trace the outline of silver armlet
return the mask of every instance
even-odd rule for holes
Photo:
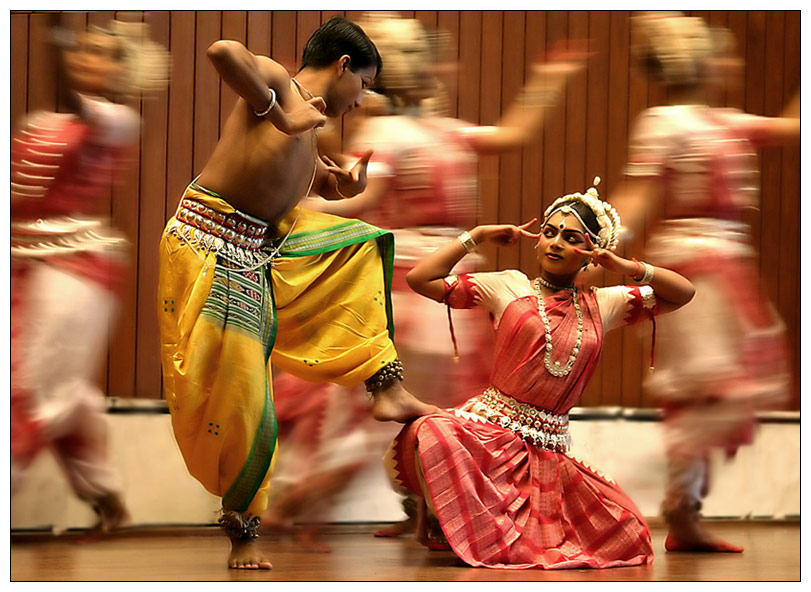
[[[464,247],[467,253],[469,253],[475,250],[478,245],[468,231],[466,231],[459,235],[458,239]]]

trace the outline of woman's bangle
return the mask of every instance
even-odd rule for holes
[[[654,267],[649,264],[645,262],[640,262],[635,259],[632,259],[636,264],[643,267],[644,271],[640,278],[639,275],[633,276],[633,279],[639,283],[644,284],[649,284],[652,280],[654,276]]]
[[[467,253],[469,253],[475,250],[478,245],[468,231],[466,231],[459,235],[458,239],[464,247]]]
[[[275,90],[271,88],[267,88],[270,92],[270,101],[268,105],[262,112],[254,111],[256,116],[261,117],[265,117],[274,107],[276,103],[277,96]]]

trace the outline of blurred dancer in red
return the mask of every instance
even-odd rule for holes
[[[453,242],[459,233],[475,224],[479,205],[478,157],[515,150],[536,138],[546,116],[556,105],[568,79],[583,68],[583,55],[561,55],[537,67],[522,94],[507,110],[498,125],[480,126],[446,116],[447,90],[439,73],[455,70],[444,55],[448,38],[440,33],[427,31],[418,20],[399,17],[395,12],[370,12],[359,22],[380,51],[384,66],[375,84],[376,93],[367,93],[362,114],[346,118],[344,131],[346,152],[356,158],[373,149],[366,190],[354,198],[338,201],[309,199],[307,207],[351,218],[355,217],[392,231],[396,238],[392,293],[395,321],[395,345],[407,372],[404,385],[418,397],[440,407],[452,407],[487,387],[494,340],[488,317],[479,310],[453,310],[452,317],[453,339],[437,334],[437,327],[447,326],[451,312],[441,303],[431,302],[410,290],[404,277],[413,266],[438,247]],[[378,532],[377,536],[397,536],[416,527],[416,505],[413,498],[403,501],[408,519]],[[308,385],[308,389],[296,388],[296,380],[285,377],[285,383],[299,402],[307,389],[313,399],[338,386]],[[484,256],[473,254],[458,263],[457,273],[477,271],[485,264]],[[347,437],[364,429],[356,420],[354,428],[345,425]],[[277,402],[291,394],[276,390]],[[370,444],[381,439],[370,433]],[[329,481],[337,487],[346,482]]]
[[[110,226],[105,196],[117,174],[129,162],[138,143],[141,123],[138,112],[114,100],[162,89],[168,81],[168,52],[148,39],[146,24],[113,21],[108,28],[91,28],[76,35],[61,30],[56,33],[69,86],[71,113],[30,113],[12,139],[11,166],[11,468],[12,494],[20,488],[27,467],[45,446],[52,450],[77,496],[91,505],[100,518],[93,531],[113,530],[127,518],[120,476],[108,459],[105,396],[94,382],[117,306],[117,292],[126,276],[127,240]]]
[[[709,488],[710,451],[723,450],[731,457],[740,445],[751,443],[756,425],[755,410],[777,408],[786,401],[789,378],[782,321],[761,288],[749,229],[744,217],[746,207],[757,207],[759,179],[755,149],[800,140],[799,93],[782,117],[759,117],[736,110],[709,106],[721,76],[728,76],[730,32],[709,29],[703,20],[674,13],[647,13],[633,17],[633,54],[651,80],[666,85],[669,103],[648,109],[639,116],[632,131],[624,188],[609,201],[624,212],[624,220],[638,241],[645,216],[653,229],[647,243],[649,261],[675,270],[689,278],[697,288],[694,301],[657,324],[655,369],[646,385],[663,406],[668,478],[662,510],[670,528],[665,545],[669,551],[741,552],[744,548],[718,539],[706,531],[700,521],[701,502]]]

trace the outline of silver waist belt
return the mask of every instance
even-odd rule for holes
[[[496,387],[489,387],[482,394],[475,398],[469,411],[495,424],[512,431],[525,441],[535,446],[558,452],[565,452],[569,450],[571,443],[571,438],[568,428],[569,420],[567,415],[557,415],[550,412],[516,400],[502,393]]]

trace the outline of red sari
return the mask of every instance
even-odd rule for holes
[[[395,484],[423,497],[416,460],[420,461],[429,502],[453,551],[470,566],[517,569],[599,568],[645,564],[653,561],[650,531],[638,508],[614,481],[567,454],[532,443],[476,412],[486,395],[478,395],[460,406],[418,419],[404,427],[390,448],[390,474]],[[545,334],[536,299],[528,279],[518,271],[472,274],[451,278],[447,302],[454,307],[486,306],[491,312],[496,329],[495,359],[491,373],[491,386],[517,401],[563,418],[577,402],[597,365],[605,330],[646,319],[655,300],[650,292],[645,299],[639,288],[622,286],[577,292],[584,325],[581,348],[570,374],[555,378],[544,368]],[[578,329],[572,294],[566,289],[545,300],[554,346],[553,360],[565,359],[572,351]]]

